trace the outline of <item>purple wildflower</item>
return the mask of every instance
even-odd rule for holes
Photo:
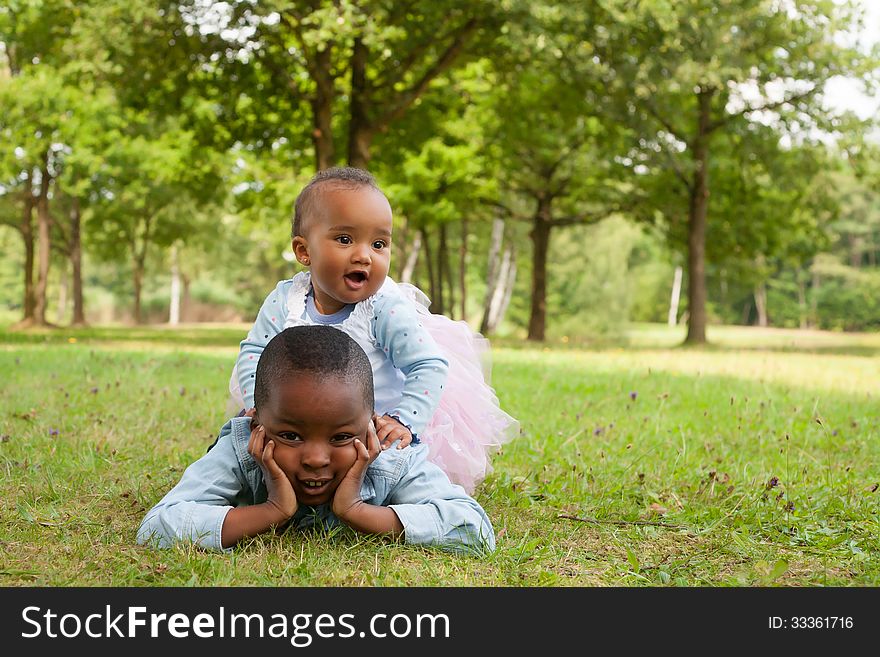
[[[629,394],[630,397],[632,401],[635,401],[638,393],[635,391],[631,391]]]
[[[59,430],[55,428],[50,428],[49,433],[50,436],[55,436],[59,435]]]

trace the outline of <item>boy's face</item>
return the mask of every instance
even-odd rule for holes
[[[299,503],[312,506],[329,502],[343,478],[356,460],[357,454],[353,439],[358,438],[365,446],[368,425],[372,417],[372,409],[367,406],[359,386],[348,384],[340,377],[320,377],[308,374],[302,374],[294,378],[283,379],[274,386],[265,404],[259,410],[253,422],[264,425],[266,439],[275,441],[274,459],[290,481]]]
[[[382,285],[389,269],[392,226],[392,211],[387,199],[379,192],[368,187],[352,189],[335,188],[327,182],[315,204],[316,212],[306,220],[303,231],[306,235],[294,237],[292,244],[295,255],[301,264],[309,266],[317,309],[324,314],[332,314],[342,309],[345,305],[359,302],[376,293]]]

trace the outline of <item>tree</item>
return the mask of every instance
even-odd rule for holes
[[[243,63],[274,82],[257,95],[250,89],[241,88],[256,105],[277,103],[276,95],[287,96],[289,106],[308,105],[311,121],[315,168],[322,169],[339,162],[342,142],[346,143],[346,158],[349,165],[366,168],[372,157],[375,137],[391,129],[428,91],[433,81],[457,65],[483,42],[494,39],[492,28],[499,26],[502,11],[496,3],[485,0],[446,0],[442,2],[404,3],[375,0],[366,2],[315,0],[290,3],[237,1],[229,3],[229,12],[218,16],[216,8],[197,2],[184,3],[194,23],[221,25],[227,29],[202,28],[219,34],[212,40],[217,68],[241,69]],[[230,51],[246,55],[230,59],[227,55]]]
[[[107,260],[120,261],[126,254],[118,247],[125,245],[130,260],[133,286],[133,316],[136,323],[142,321],[141,296],[148,254],[154,245],[167,246],[208,228],[198,223],[207,219],[197,208],[215,197],[220,182],[219,163],[209,150],[201,150],[192,133],[182,129],[171,119],[159,122],[149,115],[128,111],[119,116],[122,123],[112,133],[113,144],[104,153],[104,163],[94,179],[103,200],[92,209],[97,218],[88,224],[90,240],[100,255]]]
[[[659,0],[634,4],[620,0],[595,7],[584,27],[592,53],[605,67],[602,79],[631,126],[644,137],[643,150],[652,166],[670,168],[688,201],[680,213],[687,216],[688,343],[698,344],[706,342],[706,244],[710,213],[711,157],[718,138],[740,124],[774,115],[779,132],[833,125],[833,118],[820,106],[824,83],[835,75],[858,75],[871,69],[872,62],[854,48],[839,44],[839,34],[853,24],[853,4],[823,0],[782,3],[759,0],[732,3],[692,0],[672,3]]]
[[[20,0],[0,7],[0,37],[5,74],[0,79],[0,104],[4,109],[0,122],[0,132],[6,147],[0,153],[0,178],[4,195],[20,198],[21,218],[15,225],[22,238],[25,251],[23,317],[20,325],[45,324],[45,291],[48,280],[50,245],[50,223],[48,204],[51,182],[50,166],[53,124],[57,117],[58,106],[53,101],[59,81],[45,73],[35,78],[32,74],[37,63],[44,61],[52,62],[59,54],[61,38],[69,28],[69,16],[65,11],[71,4],[62,0],[49,0],[45,3]],[[33,280],[35,251],[39,245],[37,282]],[[38,217],[38,236],[34,236],[33,213],[36,208]]]
[[[55,181],[63,166],[65,148],[63,126],[71,107],[72,90],[65,87],[63,79],[52,69],[45,66],[32,68],[0,85],[0,104],[5,110],[0,120],[0,131],[9,147],[0,156],[0,167],[5,191],[21,198],[22,215],[18,228],[22,236],[26,253],[24,277],[24,317],[21,325],[46,325],[46,294],[50,266],[52,218],[50,206]],[[37,279],[33,281],[33,267],[36,246]],[[36,211],[37,227],[35,236],[32,227],[33,212]]]
[[[487,140],[498,151],[499,197],[491,201],[509,219],[529,221],[532,252],[531,306],[527,339],[541,341],[545,338],[547,315],[547,261],[552,230],[563,227],[596,222],[612,214],[625,211],[635,205],[638,198],[632,185],[626,182],[628,170],[620,161],[626,152],[627,132],[619,127],[619,122],[601,113],[605,91],[597,82],[598,77],[591,60],[581,60],[567,65],[565,60],[573,55],[567,32],[561,27],[580,16],[581,8],[553,4],[533,6],[532,20],[511,28],[506,37],[508,58],[498,69],[486,104]]]

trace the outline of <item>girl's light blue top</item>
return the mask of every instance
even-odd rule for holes
[[[448,374],[448,361],[431,335],[422,325],[413,302],[398,293],[396,285],[387,279],[380,292],[364,301],[344,308],[334,315],[320,315],[314,306],[306,271],[291,279],[280,281],[265,300],[247,337],[241,342],[235,375],[246,409],[253,407],[253,391],[257,363],[268,342],[291,322],[289,307],[290,294],[297,295],[294,306],[303,310],[294,318],[297,322],[313,324],[330,324],[350,334],[367,353],[374,373],[375,412],[392,416],[410,429],[415,439],[424,430],[439,403]]]

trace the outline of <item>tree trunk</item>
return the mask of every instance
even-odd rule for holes
[[[449,260],[448,237],[447,223],[441,223],[439,227],[438,264],[438,273],[439,283],[438,287],[444,308],[449,307],[448,315],[452,317],[455,305],[453,280]],[[446,294],[443,289],[448,290],[448,305],[446,302]]]
[[[799,319],[799,328],[803,330],[808,328],[808,315],[806,295],[806,287],[804,279],[798,273],[798,297]]]
[[[698,94],[699,108],[699,119],[698,134],[693,147],[695,165],[694,182],[690,197],[688,251],[688,307],[689,317],[686,344],[706,344],[707,307],[707,295],[705,269],[705,251],[708,209],[709,187],[708,175],[710,116],[712,91],[701,90]]]
[[[133,322],[138,325],[142,323],[141,304],[142,285],[143,275],[143,265],[135,258],[133,270],[133,284],[134,288],[133,309]]]
[[[146,254],[149,242],[150,236],[151,219],[147,216],[144,220],[144,228],[141,243],[139,248],[136,232],[131,237],[132,271],[134,292],[133,303],[133,322],[138,325],[143,323],[142,312],[142,291]]]
[[[480,332],[485,335],[491,330],[490,318],[493,308],[493,302],[499,283],[499,259],[503,240],[504,226],[504,221],[496,217],[493,221],[487,269],[487,280],[483,316],[480,326]]]
[[[497,280],[490,304],[490,308],[485,333],[481,327],[481,332],[485,335],[496,330],[503,318],[509,304],[516,276],[516,262],[513,242],[508,242],[505,248],[501,263],[497,275]]]
[[[853,234],[849,234],[847,239],[848,243],[850,266],[855,269],[859,269],[862,264],[863,241],[860,236]]]
[[[38,277],[35,289],[34,323],[39,326],[47,325],[46,317],[47,303],[47,292],[50,258],[51,239],[50,234],[51,218],[49,214],[49,201],[48,197],[50,182],[48,167],[44,158],[44,165],[41,170],[40,194],[37,200],[38,240]]]
[[[551,226],[551,199],[547,197],[541,197],[538,202],[538,209],[535,215],[530,236],[533,246],[532,291],[531,308],[527,339],[533,341],[541,341],[545,340],[546,316],[546,290],[547,276],[546,272]]]
[[[402,270],[400,280],[405,283],[410,283],[412,279],[418,259],[419,253],[421,249],[421,233],[415,233],[407,255],[406,257],[404,266]]]
[[[332,48],[328,47],[316,53],[313,74],[316,85],[316,91],[310,102],[312,108],[313,126],[312,138],[316,157],[316,170],[320,171],[335,165],[335,150],[332,126],[332,115],[334,96],[334,86],[331,71]]]
[[[761,327],[767,327],[769,324],[767,312],[767,296],[766,283],[762,282],[754,287],[754,294],[757,316],[757,325]]]
[[[818,314],[818,301],[821,281],[819,273],[814,270],[812,274],[811,293],[810,295],[811,325],[817,328],[821,328],[821,323]]]
[[[74,197],[70,215],[70,253],[73,299],[73,307],[72,326],[85,326],[84,303],[82,279],[82,272],[81,223],[81,211],[79,199]]]
[[[349,135],[348,146],[348,165],[366,170],[370,159],[370,150],[373,134],[368,115],[369,109],[369,103],[366,73],[366,67],[369,54],[368,49],[361,38],[356,38],[353,45],[351,61],[351,89]]]
[[[425,255],[424,261],[426,265],[426,269],[429,282],[430,295],[431,303],[430,308],[431,312],[438,314],[442,314],[443,310],[442,305],[442,297],[438,293],[438,288],[434,274],[434,267],[432,261],[429,237],[425,226],[420,229],[422,237],[422,243]]]
[[[371,130],[362,127],[358,128],[353,127],[350,133],[349,153],[348,164],[350,166],[362,169],[367,169],[371,155],[370,152],[373,135]]]
[[[58,277],[58,296],[56,314],[56,323],[63,324],[66,317],[69,293],[69,278],[66,265],[62,264]]]
[[[35,200],[32,193],[30,173],[24,181],[25,188],[24,195],[24,206],[21,223],[19,228],[24,244],[25,253],[24,276],[24,294],[23,303],[24,315],[19,325],[23,326],[32,324],[34,320],[35,301],[34,278],[34,254],[35,248],[33,224],[33,212]]]
[[[169,324],[173,326],[179,325],[180,321],[181,280],[179,265],[178,250],[176,245],[171,247],[171,274],[170,297]]]
[[[468,222],[467,217],[462,217],[461,224],[460,259],[459,260],[459,278],[460,300],[460,319],[467,322],[467,295],[466,282],[467,260],[467,250]]]
[[[682,279],[682,267],[676,266],[674,273],[674,277],[670,302],[670,306],[668,314],[667,323],[670,326],[675,326],[677,323],[678,311]]]
[[[181,274],[182,295],[181,302],[181,316],[183,322],[193,321],[191,310],[191,297],[190,293],[191,279],[185,274]]]

